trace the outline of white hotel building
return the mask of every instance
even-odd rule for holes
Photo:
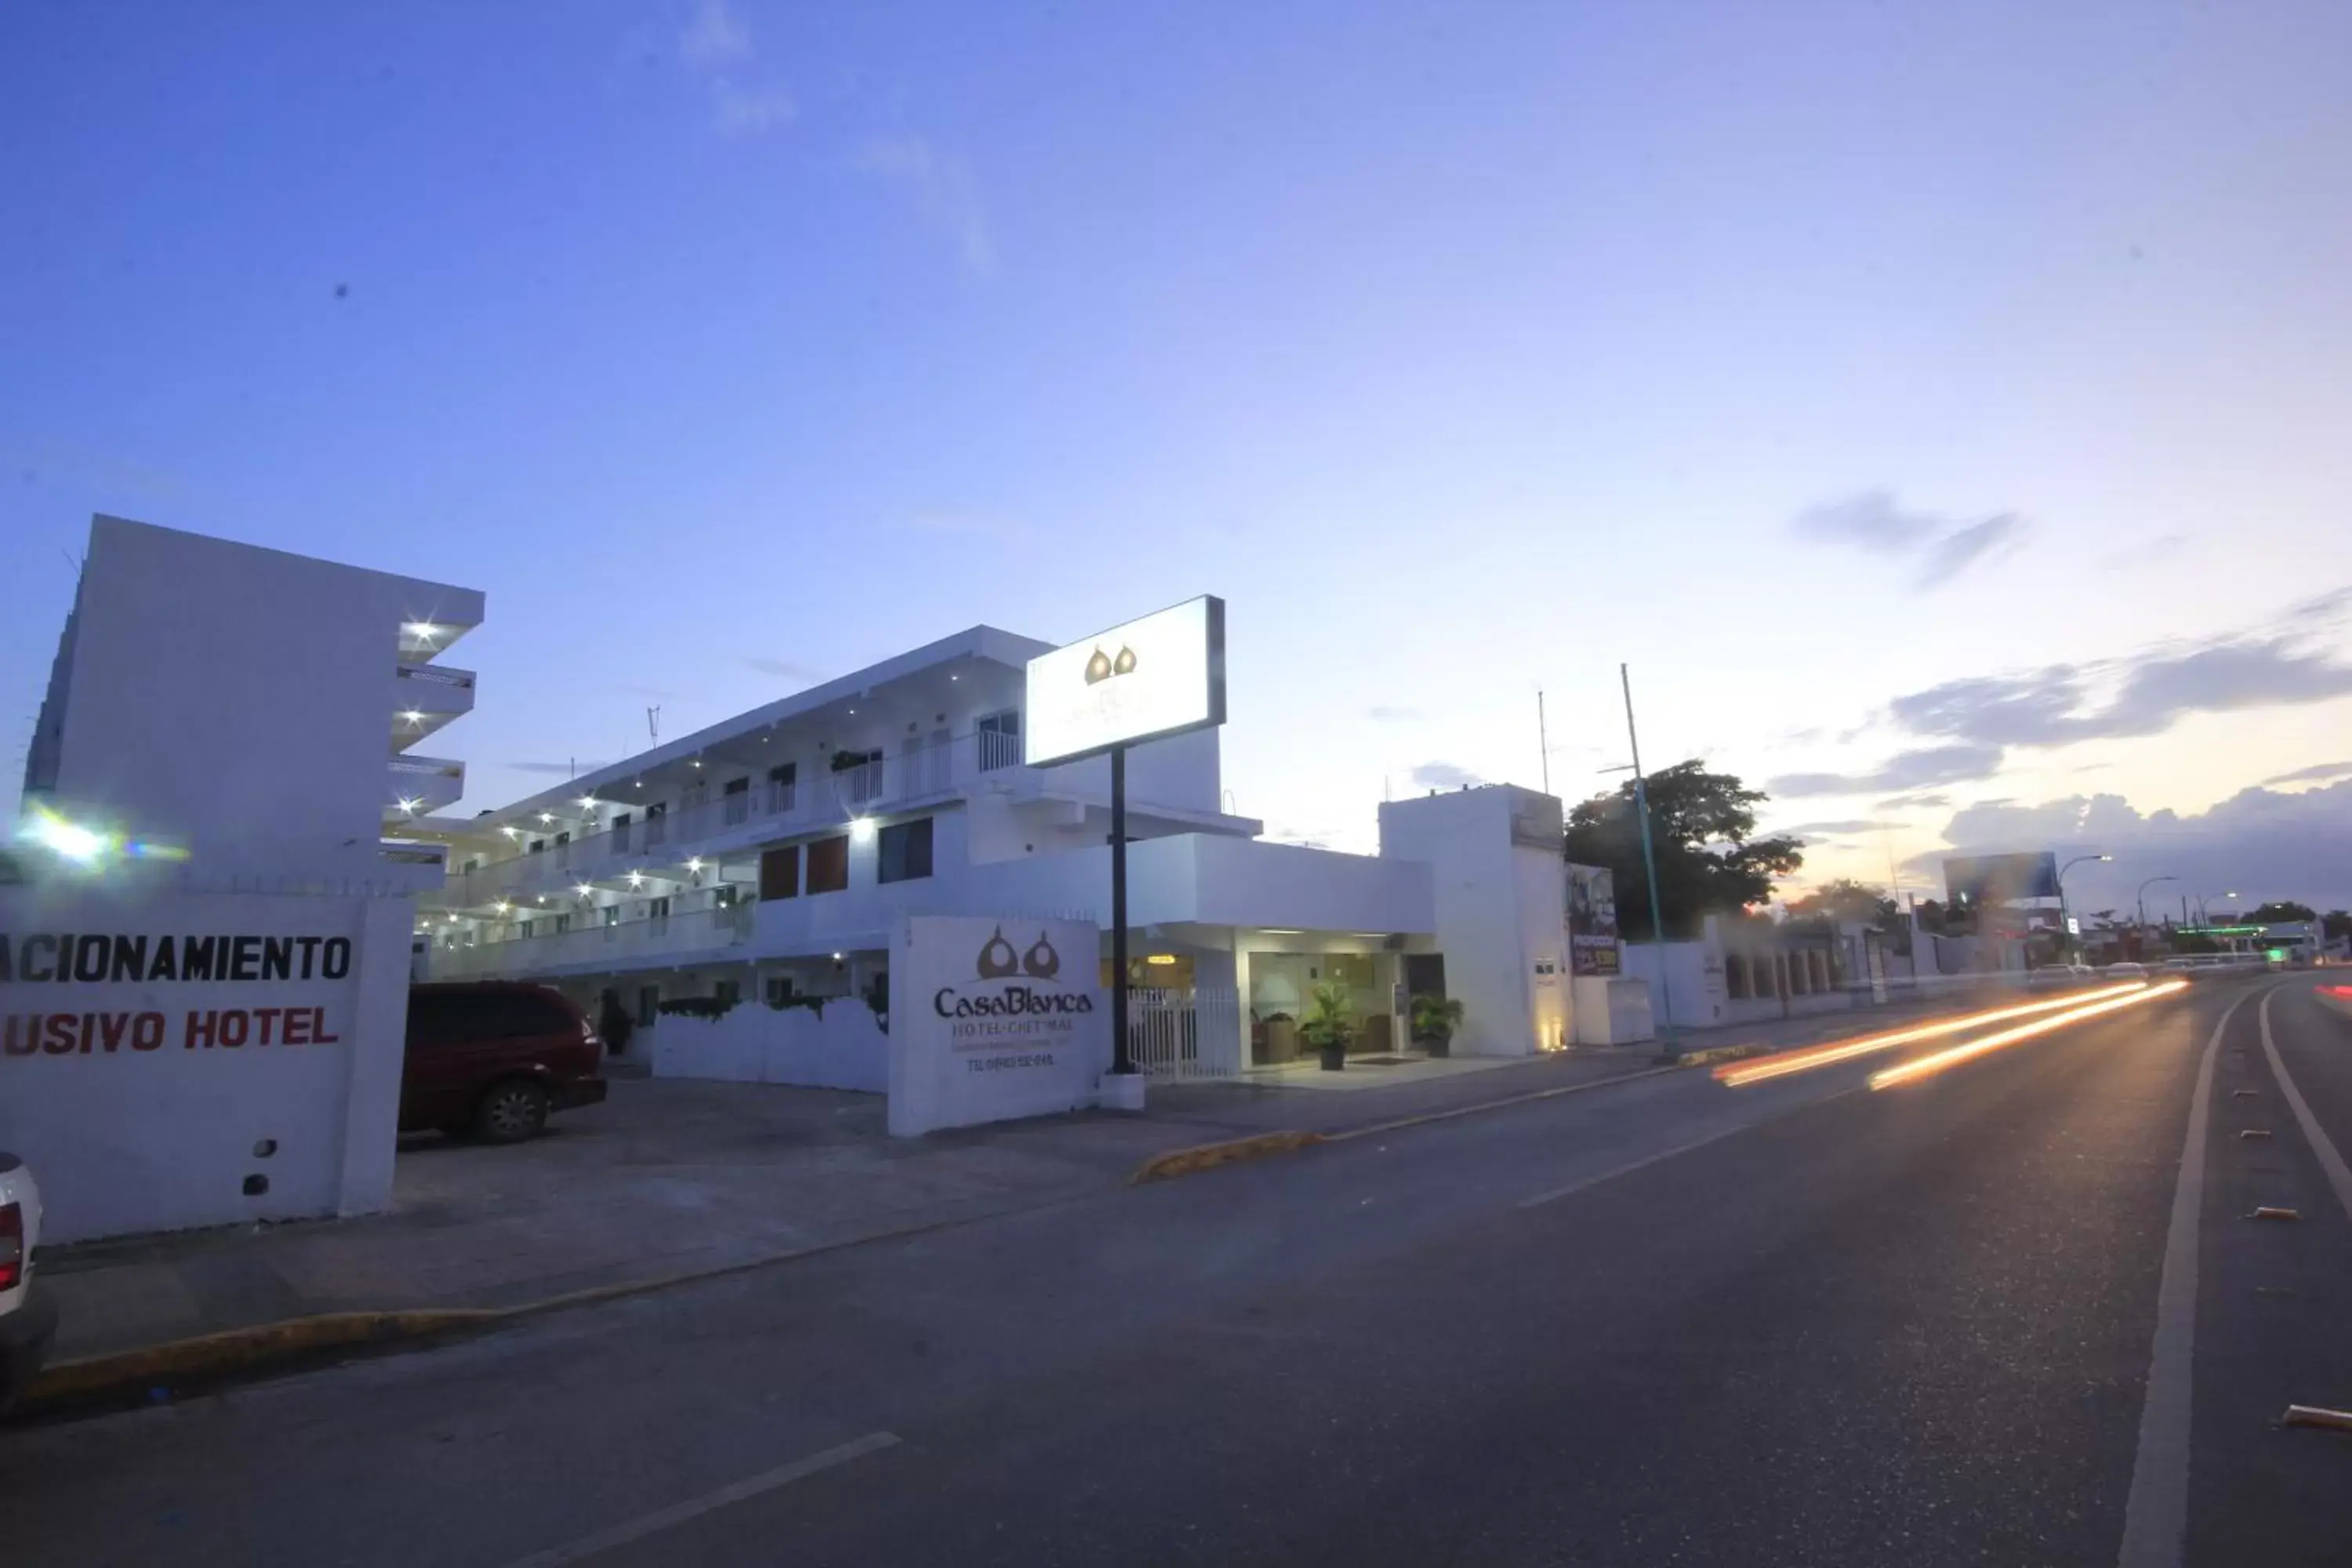
[[[699,994],[781,1003],[787,996],[865,995],[881,982],[894,920],[908,913],[1002,917],[1012,938],[1023,918],[1109,921],[1109,765],[1102,757],[1044,769],[1023,763],[1024,668],[1054,645],[981,626],[755,710],[478,818],[429,825],[450,841],[446,885],[420,902],[421,973],[435,980],[495,976],[541,979],[596,1005],[608,989],[639,1020],[652,1021],[659,1002]],[[1215,730],[1138,744],[1128,757],[1130,982],[1144,989],[1135,1045],[1148,1070],[1213,1076],[1292,1058],[1295,1021],[1317,981],[1343,980],[1354,994],[1367,1055],[1406,1048],[1400,998],[1417,990],[1448,991],[1466,1003],[1458,1051],[1516,1055],[1562,1042],[1559,808],[1550,798],[1501,787],[1383,806],[1383,856],[1349,855],[1264,841],[1260,823],[1225,811]],[[1491,910],[1456,895],[1474,882],[1493,895]],[[1532,956],[1517,928],[1523,914],[1536,918]],[[1447,925],[1479,951],[1445,951]],[[1438,861],[1451,862],[1445,900],[1438,896]]]
[[[184,886],[415,895],[415,978],[538,980],[650,1022],[662,1002],[699,995],[756,1003],[875,994],[899,915],[970,915],[1002,920],[1011,940],[1025,919],[1109,920],[1108,762],[1102,757],[1040,769],[1023,763],[1024,666],[1052,645],[980,626],[778,700],[492,812],[457,813],[464,765],[415,749],[475,701],[475,679],[439,656],[484,614],[479,593],[102,517],[30,754],[26,798],[121,837],[184,847]],[[1456,1053],[1517,1056],[1570,1038],[1559,802],[1503,785],[1382,805],[1381,854],[1360,856],[1273,843],[1226,807],[1214,729],[1137,744],[1128,759],[1130,979],[1144,989],[1134,1039],[1148,1071],[1218,1077],[1288,1060],[1314,984],[1346,983],[1370,1056],[1406,1048],[1405,997],[1439,990],[1465,1005]]]

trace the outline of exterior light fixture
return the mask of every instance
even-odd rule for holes
[[[833,961],[838,963],[844,961],[845,955],[842,952],[836,952],[832,954]]]
[[[417,726],[422,724],[424,718],[421,710],[410,710],[403,712],[401,716],[405,722],[413,726]]]
[[[505,900],[499,900],[494,906],[494,911],[501,916],[509,914],[512,909],[510,903]]]
[[[644,885],[645,878],[642,872],[632,870],[627,877],[628,884],[632,889],[641,889]]]
[[[1148,964],[1155,966],[1173,966],[1178,961],[1174,954],[1157,953],[1149,955],[1145,961]]]
[[[404,629],[406,634],[420,641],[429,642],[439,635],[440,628],[436,625],[427,622],[411,622],[404,625]]]
[[[704,765],[699,759],[696,759],[691,762],[692,768],[699,769]]]
[[[593,809],[599,804],[593,795],[579,797],[578,805],[584,809]]]
[[[20,837],[82,868],[91,866],[121,845],[114,837],[77,825],[35,804],[28,819],[19,830]]]
[[[501,826],[500,831],[511,839],[520,837],[520,829],[513,825]]]
[[[396,802],[400,810],[413,816],[416,812],[421,803],[420,797],[403,797]]]
[[[593,896],[593,889],[591,884],[583,882],[575,885],[574,889],[575,894],[583,899]]]
[[[870,817],[860,816],[853,819],[848,824],[852,839],[861,844],[870,841],[874,837],[876,829],[874,820]]]
[[[543,824],[552,824],[555,819],[552,813],[543,811],[539,814],[539,820]]]
[[[699,858],[688,859],[687,869],[691,873],[699,874],[704,868],[704,863]]]

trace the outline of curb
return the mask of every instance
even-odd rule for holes
[[[504,1307],[426,1309],[331,1312],[254,1325],[51,1364],[37,1375],[19,1401],[0,1417],[1,1426],[159,1385],[215,1380],[235,1373],[263,1373],[337,1350],[389,1350],[469,1330],[488,1328],[543,1313],[597,1304],[767,1268],[780,1264],[951,1228],[991,1215],[934,1221],[702,1268],[583,1289]]]
[[[1304,1131],[1281,1131],[1166,1152],[1149,1158],[1130,1174],[1127,1185],[1138,1185],[1171,1179],[1227,1164],[1290,1152],[1327,1141],[1327,1134]]]

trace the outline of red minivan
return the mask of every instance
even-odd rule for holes
[[[604,1043],[585,1014],[562,994],[543,986],[518,983],[488,982],[422,984],[410,987],[399,1130],[439,1129],[453,1137],[471,1135],[496,1143],[521,1142],[539,1133],[549,1111],[598,1103],[606,1098],[608,1085],[600,1074]]]

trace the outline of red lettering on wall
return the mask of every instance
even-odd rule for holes
[[[79,1047],[78,1027],[79,1020],[73,1015],[50,1015],[47,1019],[47,1035],[42,1048],[46,1054],[70,1054]]]
[[[259,1023],[256,1044],[266,1046],[275,1043],[273,1037],[277,1022],[281,1013],[288,1010],[275,1007],[259,1007],[252,1010],[253,1016]]]
[[[217,1012],[208,1011],[201,1014],[192,1011],[186,1015],[186,1019],[184,1048],[193,1050],[200,1047],[209,1049],[215,1046],[217,1027]]]
[[[250,1016],[245,1009],[225,1009],[219,1015],[217,1038],[220,1046],[226,1048],[237,1048],[246,1044],[250,1033]]]
[[[310,1026],[312,1010],[302,1008],[289,1008],[284,1010],[282,1043],[288,1046],[300,1046],[310,1044],[311,1040]]]
[[[340,1036],[327,1033],[324,1026],[324,1007],[315,1007],[310,1009],[313,1043],[324,1045],[340,1043]]]
[[[131,1045],[135,1051],[144,1052],[157,1050],[163,1043],[165,1029],[165,1020],[163,1014],[154,1012],[138,1014],[131,1026]]]

